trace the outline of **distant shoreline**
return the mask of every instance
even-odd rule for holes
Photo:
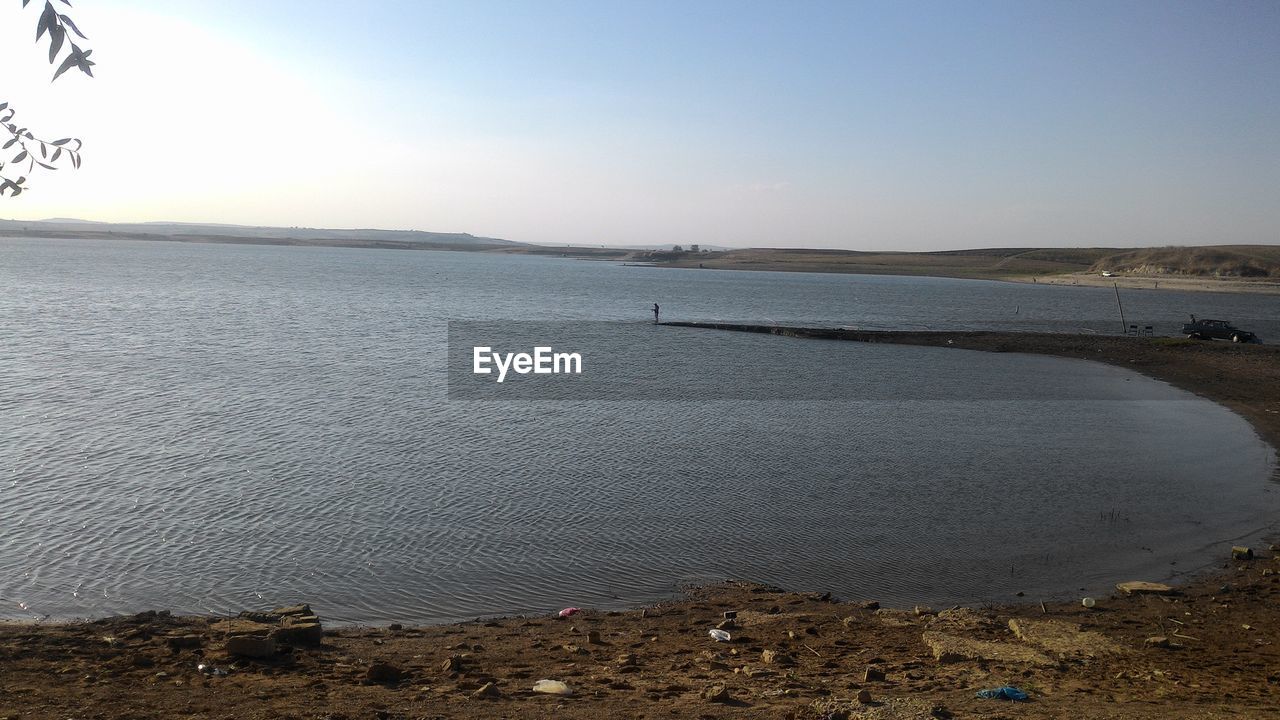
[[[340,231],[298,229],[298,236],[254,236],[233,234],[236,229],[194,225],[179,232],[150,232],[136,225],[117,230],[78,228],[19,228],[0,226],[0,238],[105,240],[401,250],[427,250],[530,255],[620,263],[624,266],[710,270],[794,272],[951,278],[1062,286],[1096,287],[1243,294],[1280,295],[1280,280],[1188,274],[1119,273],[1107,276],[1085,270],[1092,263],[1105,262],[1108,253],[1121,256],[1138,252],[1096,248],[984,249],[932,252],[868,252],[833,250],[756,249],[703,252],[678,252],[607,247],[583,247],[531,245],[459,234],[419,233],[431,240],[357,236],[363,233],[392,234],[400,231],[354,231],[331,237],[305,236],[307,232],[336,233]],[[1192,253],[1220,252],[1250,258],[1244,250],[1255,249],[1261,262],[1270,262],[1270,252],[1280,269],[1280,247],[1262,246],[1181,248]]]
[[[51,240],[122,240],[148,242],[161,242],[292,247],[319,247],[396,250],[429,250],[481,252],[499,249],[507,246],[476,243],[441,243],[402,240],[303,238],[276,238],[194,234],[188,235],[153,234],[140,232],[90,231],[76,232],[47,230],[16,232],[0,228],[0,238]]]
[[[503,253],[553,256],[586,260],[619,262],[625,265],[691,270],[724,270],[932,277],[1066,286],[1111,287],[1114,283],[1123,288],[1227,293],[1280,294],[1280,246],[1205,246],[1173,249],[1165,248],[997,248],[928,252],[872,252],[837,250],[765,248],[707,251],[694,249],[670,250],[641,250],[621,248],[557,247],[528,245],[500,249]],[[1142,271],[1108,270],[1108,276],[1096,268],[1110,266],[1112,262],[1131,264]],[[1231,275],[1234,271],[1268,275],[1249,279]],[[1152,273],[1150,268],[1159,266],[1166,271]]]

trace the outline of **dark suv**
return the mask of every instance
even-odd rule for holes
[[[1188,338],[1197,339],[1227,339],[1237,343],[1255,343],[1260,342],[1254,333],[1238,329],[1227,320],[1198,319],[1192,314],[1192,322],[1182,325],[1182,331]]]

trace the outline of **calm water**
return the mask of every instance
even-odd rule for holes
[[[680,583],[738,577],[885,601],[951,603],[1078,593],[1124,579],[1167,577],[1221,557],[1225,543],[1275,527],[1274,456],[1240,418],[1213,404],[1117,368],[1032,356],[826,342],[667,328],[644,323],[655,300],[669,319],[715,319],[882,327],[1115,329],[1112,291],[938,279],[664,270],[555,259],[448,253],[114,242],[0,240],[0,617],[95,616],[153,608],[223,612],[307,599],[327,618],[344,621],[432,621],[583,605],[625,605],[669,596]],[[772,399],[477,402],[447,397],[445,323],[450,319],[616,320],[618,351],[693,362],[725,388],[751,381],[733,368],[764,358],[795,368],[784,380],[801,395],[813,378],[832,384],[831,400]],[[1147,291],[1123,293],[1129,319],[1172,332],[1186,313],[1248,321],[1266,339],[1280,339],[1273,298]],[[981,401],[936,388],[990,388],[997,400]],[[655,384],[684,365],[655,367]]]

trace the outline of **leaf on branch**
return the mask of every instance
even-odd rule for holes
[[[71,141],[73,138],[63,138],[49,143],[55,146],[62,146]]]
[[[56,148],[51,158],[51,162],[56,162],[59,158],[62,153],[62,148],[58,147],[60,148]]]
[[[79,169],[81,164],[81,158],[79,153],[72,155],[73,165],[75,169]]]
[[[41,142],[40,145],[40,149],[42,158],[47,158],[47,149],[45,143]]]
[[[25,181],[25,177],[20,177],[16,182],[4,178],[0,178],[4,182],[0,182],[0,194],[2,194],[5,189],[9,189],[12,197],[15,197],[22,192],[21,184]]]
[[[55,82],[57,78],[72,67],[77,65],[77,57],[73,54],[67,56],[56,72],[53,78]]]
[[[23,161],[27,156],[27,151],[23,150],[16,156],[12,160],[13,163],[18,163]]]
[[[0,111],[5,110],[8,106],[8,101],[0,103]]]
[[[18,138],[14,137],[4,144],[0,149],[7,149],[9,148],[18,142]]]
[[[38,23],[36,40],[39,41],[46,31],[57,25],[57,14],[51,3],[46,0],[45,6]]]
[[[46,169],[56,171],[58,168],[55,166],[40,161],[36,161],[36,165],[37,164]]]
[[[88,39],[78,28],[69,16],[65,14],[59,14],[58,16],[62,23],[71,28],[71,29],[75,34],[83,39]]]
[[[49,63],[53,63],[63,44],[66,34],[61,25],[55,25],[49,28],[50,39],[49,58]]]

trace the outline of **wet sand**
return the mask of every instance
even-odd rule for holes
[[[1221,566],[1164,595],[1113,595],[1086,609],[1077,601],[952,609],[878,608],[872,598],[836,598],[741,584],[692,589],[681,599],[644,609],[510,618],[416,628],[313,628],[306,608],[236,620],[156,614],[77,623],[0,625],[0,718],[363,718],[754,718],[1148,718],[1275,717],[1280,709],[1280,562],[1268,548],[1254,548],[1255,558],[1234,560],[1224,545]],[[817,337],[1036,353],[1093,359],[1127,367],[1227,405],[1244,415],[1273,445],[1280,441],[1280,348],[1166,339],[997,333],[870,333],[822,329],[721,326],[728,329]],[[1027,703],[977,699],[975,691],[1008,683],[1032,695]],[[531,690],[538,679],[562,680],[572,695],[543,695]],[[718,643],[707,632],[725,621],[725,612],[738,614],[725,628],[732,640]],[[265,658],[245,657],[234,650],[270,651]]]

